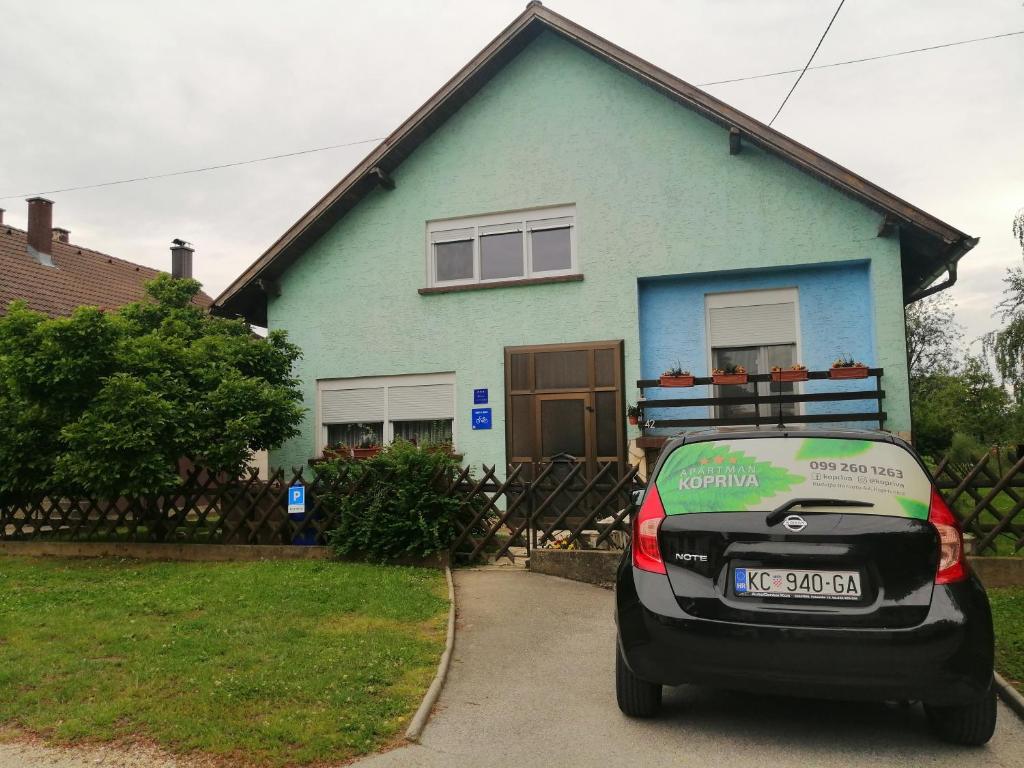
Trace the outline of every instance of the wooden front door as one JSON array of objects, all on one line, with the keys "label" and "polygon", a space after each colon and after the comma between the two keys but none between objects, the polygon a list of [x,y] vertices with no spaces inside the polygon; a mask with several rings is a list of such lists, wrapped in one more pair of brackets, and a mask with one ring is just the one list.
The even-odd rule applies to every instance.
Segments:
[{"label": "wooden front door", "polygon": [[577,462],[585,463],[588,474],[601,464],[613,462],[625,465],[624,405],[622,392],[623,346],[621,341],[596,342],[505,348],[506,434],[507,457],[510,464],[527,464],[524,480],[534,477],[537,465],[550,461],[552,457],[570,455]]}]

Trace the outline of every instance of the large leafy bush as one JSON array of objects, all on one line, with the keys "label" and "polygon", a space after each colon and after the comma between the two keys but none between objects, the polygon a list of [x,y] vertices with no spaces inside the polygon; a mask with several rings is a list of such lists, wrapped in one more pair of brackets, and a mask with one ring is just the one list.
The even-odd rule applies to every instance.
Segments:
[{"label": "large leafy bush", "polygon": [[295,434],[303,413],[300,388],[291,371],[301,352],[279,331],[261,339],[244,321],[215,318],[192,302],[200,283],[162,275],[147,285],[148,299],[109,313],[93,307],[80,307],[69,317],[50,319],[15,302],[0,320],[0,499],[38,492],[88,493],[103,497],[157,495],[179,483],[177,462],[184,456],[212,470],[239,473],[254,451],[274,447]]},{"label": "large leafy bush", "polygon": [[383,561],[408,556],[422,556],[446,549],[452,544],[457,534],[456,518],[460,510],[461,500],[447,492],[451,481],[460,468],[458,462],[447,450],[430,447],[421,448],[399,439],[375,456],[361,461],[337,460],[320,463],[316,469],[323,480],[339,489],[321,496],[322,506],[336,515],[336,525],[330,536],[330,543],[336,554],[343,556],[361,556]]}]

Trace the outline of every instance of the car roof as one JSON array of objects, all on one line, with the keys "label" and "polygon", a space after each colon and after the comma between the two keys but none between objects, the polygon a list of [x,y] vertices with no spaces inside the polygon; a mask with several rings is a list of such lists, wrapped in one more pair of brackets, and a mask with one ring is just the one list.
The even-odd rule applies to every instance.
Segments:
[{"label": "car roof", "polygon": [[835,439],[868,440],[893,443],[906,447],[910,447],[902,439],[892,433],[883,430],[846,427],[817,427],[773,425],[758,428],[750,426],[734,427],[715,427],[685,432],[671,439],[665,444],[665,449],[674,448],[687,443],[710,441],[723,438],[735,439],[758,438],[816,437]]}]

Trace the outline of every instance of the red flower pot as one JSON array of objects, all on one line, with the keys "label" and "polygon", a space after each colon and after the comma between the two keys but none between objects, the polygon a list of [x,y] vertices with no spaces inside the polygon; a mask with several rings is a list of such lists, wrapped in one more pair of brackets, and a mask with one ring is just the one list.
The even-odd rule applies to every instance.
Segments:
[{"label": "red flower pot", "polygon": [[742,385],[748,383],[748,374],[745,373],[741,374],[712,374],[712,381],[714,385]]},{"label": "red flower pot", "polygon": [[867,378],[869,369],[865,366],[850,366],[846,367],[836,367],[830,368],[829,373],[830,379],[838,380],[857,379]]},{"label": "red flower pot", "polygon": [[659,387],[690,387],[694,386],[695,377],[691,375],[679,376],[675,376],[661,375],[659,379]]},{"label": "red flower pot", "polygon": [[638,425],[638,417],[636,416],[628,416],[628,418],[629,424],[634,426]]},{"label": "red flower pot", "polygon": [[781,371],[771,371],[771,380],[776,383],[783,382],[799,382],[808,380],[808,370],[781,370]]}]

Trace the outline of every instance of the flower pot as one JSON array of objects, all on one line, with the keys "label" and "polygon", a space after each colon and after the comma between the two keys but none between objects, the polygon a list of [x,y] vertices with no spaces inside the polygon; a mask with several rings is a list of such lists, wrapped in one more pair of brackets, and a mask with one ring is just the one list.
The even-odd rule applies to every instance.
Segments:
[{"label": "flower pot", "polygon": [[799,382],[808,380],[808,370],[781,370],[781,371],[771,371],[771,381],[776,383],[783,382]]},{"label": "flower pot", "polygon": [[638,417],[636,416],[628,416],[628,418],[629,424],[634,426],[638,425]]},{"label": "flower pot", "polygon": [[742,385],[748,383],[748,374],[744,373],[740,374],[712,374],[712,383],[716,385]]},{"label": "flower pot", "polygon": [[694,375],[675,376],[661,375],[659,379],[659,387],[690,387],[694,386]]},{"label": "flower pot", "polygon": [[365,448],[352,448],[353,458],[358,459],[370,458],[379,454],[382,449],[378,446]]},{"label": "flower pot", "polygon": [[849,366],[847,367],[834,367],[829,369],[829,375],[830,379],[839,380],[867,378],[869,369],[865,366]]}]

